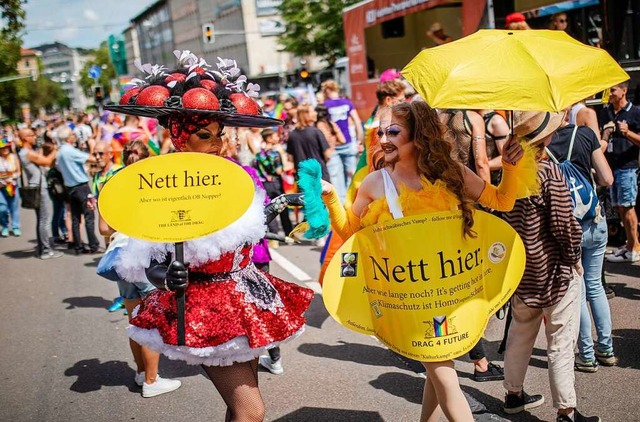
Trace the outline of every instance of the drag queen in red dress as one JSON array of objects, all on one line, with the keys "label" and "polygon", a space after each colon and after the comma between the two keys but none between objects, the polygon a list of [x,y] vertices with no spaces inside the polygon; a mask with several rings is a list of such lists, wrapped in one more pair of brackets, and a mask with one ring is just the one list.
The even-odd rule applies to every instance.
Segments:
[{"label": "drag queen in red dress", "polygon": [[[222,230],[195,240],[184,242],[184,262],[175,260],[174,245],[131,239],[117,257],[115,268],[120,277],[130,282],[148,278],[158,289],[144,299],[132,318],[128,333],[132,339],[171,358],[202,366],[227,405],[226,421],[259,421],[264,419],[264,404],[258,387],[257,358],[269,349],[297,336],[304,330],[304,313],[313,298],[312,291],[258,270],[251,261],[253,246],[264,237],[266,230],[264,191],[257,188],[252,204],[242,217]],[[180,68],[170,73],[162,66],[138,65],[148,75],[145,81],[137,80],[138,86],[126,92],[118,106],[106,107],[114,111],[157,118],[170,132],[176,150],[223,155],[225,147],[222,136],[225,126],[266,127],[281,124],[278,120],[263,117],[260,108],[252,97],[257,96],[258,85],[248,83],[233,61],[220,59],[216,70],[189,52],[175,51]],[[185,291],[185,345],[178,345],[178,325],[176,292]]]}]

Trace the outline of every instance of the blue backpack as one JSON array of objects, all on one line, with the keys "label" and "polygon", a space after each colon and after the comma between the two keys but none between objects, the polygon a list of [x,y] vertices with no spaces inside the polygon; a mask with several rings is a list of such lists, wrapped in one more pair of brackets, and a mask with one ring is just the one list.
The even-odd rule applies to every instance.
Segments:
[{"label": "blue backpack", "polygon": [[599,204],[593,181],[584,176],[574,164],[570,160],[578,127],[577,124],[573,130],[566,160],[560,163],[546,147],[545,149],[547,154],[550,158],[561,170],[565,178],[569,189],[573,204],[573,214],[580,222],[587,220],[594,219],[598,214]]}]

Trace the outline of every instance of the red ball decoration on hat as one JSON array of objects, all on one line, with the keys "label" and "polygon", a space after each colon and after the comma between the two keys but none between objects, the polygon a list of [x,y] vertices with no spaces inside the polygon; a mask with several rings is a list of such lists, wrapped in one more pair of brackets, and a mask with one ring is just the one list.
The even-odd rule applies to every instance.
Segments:
[{"label": "red ball decoration on hat", "polygon": [[182,98],[182,103],[184,108],[207,110],[219,110],[219,102],[217,97],[210,91],[204,88],[194,88],[187,91]]},{"label": "red ball decoration on hat", "polygon": [[171,74],[165,78],[164,82],[167,83],[174,81],[176,81],[181,83],[185,81],[186,79],[186,75],[179,73],[176,72]]},{"label": "red ball decoration on hat", "polygon": [[122,105],[128,105],[131,98],[139,93],[141,89],[140,87],[133,87],[125,92],[121,98],[119,104]]},{"label": "red ball decoration on hat", "polygon": [[169,91],[166,87],[158,85],[153,85],[142,89],[138,95],[136,102],[137,105],[150,106],[154,106],[159,107],[164,106],[165,101],[170,95]]},{"label": "red ball decoration on hat", "polygon": [[208,90],[212,91],[217,88],[218,84],[215,81],[207,79],[204,79],[200,81],[200,85],[204,88],[208,89]]},{"label": "red ball decoration on hat", "polygon": [[255,100],[243,93],[234,93],[229,96],[230,101],[233,103],[236,108],[238,113],[242,114],[255,115],[259,115],[259,106]]}]

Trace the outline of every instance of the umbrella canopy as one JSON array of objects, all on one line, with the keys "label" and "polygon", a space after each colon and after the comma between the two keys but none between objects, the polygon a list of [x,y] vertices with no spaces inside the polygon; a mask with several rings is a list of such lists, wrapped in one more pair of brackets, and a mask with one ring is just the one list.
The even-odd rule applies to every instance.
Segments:
[{"label": "umbrella canopy", "polygon": [[401,72],[431,107],[453,109],[493,109],[535,111],[560,111],[575,103],[628,79],[628,75],[605,50],[585,45],[567,35],[564,31],[535,30],[510,31],[506,30],[479,30],[474,34],[447,44],[424,50],[417,55]]}]

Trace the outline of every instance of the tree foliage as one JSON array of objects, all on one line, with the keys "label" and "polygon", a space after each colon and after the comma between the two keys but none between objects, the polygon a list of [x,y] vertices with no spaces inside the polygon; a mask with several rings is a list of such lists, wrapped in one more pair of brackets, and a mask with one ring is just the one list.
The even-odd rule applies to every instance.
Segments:
[{"label": "tree foliage", "polygon": [[[16,72],[17,64],[20,58],[21,38],[20,33],[24,26],[25,12],[22,8],[23,0],[2,0],[0,3],[0,14],[1,18],[0,25],[0,77],[14,75]],[[15,111],[17,103],[20,100],[17,98],[18,90],[15,82],[0,82],[0,106],[4,112],[15,118]]]},{"label": "tree foliage", "polygon": [[36,111],[42,109],[48,112],[54,111],[70,107],[71,101],[63,89],[61,84],[52,81],[44,77],[40,77],[35,81],[28,79],[16,81],[18,96],[21,103],[29,103],[33,114],[38,112]]},{"label": "tree foliage", "polygon": [[298,56],[303,56],[313,54],[324,59],[332,66],[338,58],[345,55],[345,44],[342,12],[344,8],[357,2],[359,0],[286,0],[281,3],[279,9],[287,31],[279,36],[279,41],[284,50]]},{"label": "tree foliage", "polygon": [[87,61],[85,65],[80,72],[80,84],[85,92],[90,92],[92,87],[95,83],[94,79],[89,77],[88,73],[91,66],[96,65],[101,68],[102,72],[98,80],[98,84],[104,87],[105,92],[109,92],[111,85],[111,80],[116,79],[116,73],[110,58],[108,46],[106,42],[103,42],[98,49],[92,51],[93,59]]}]

